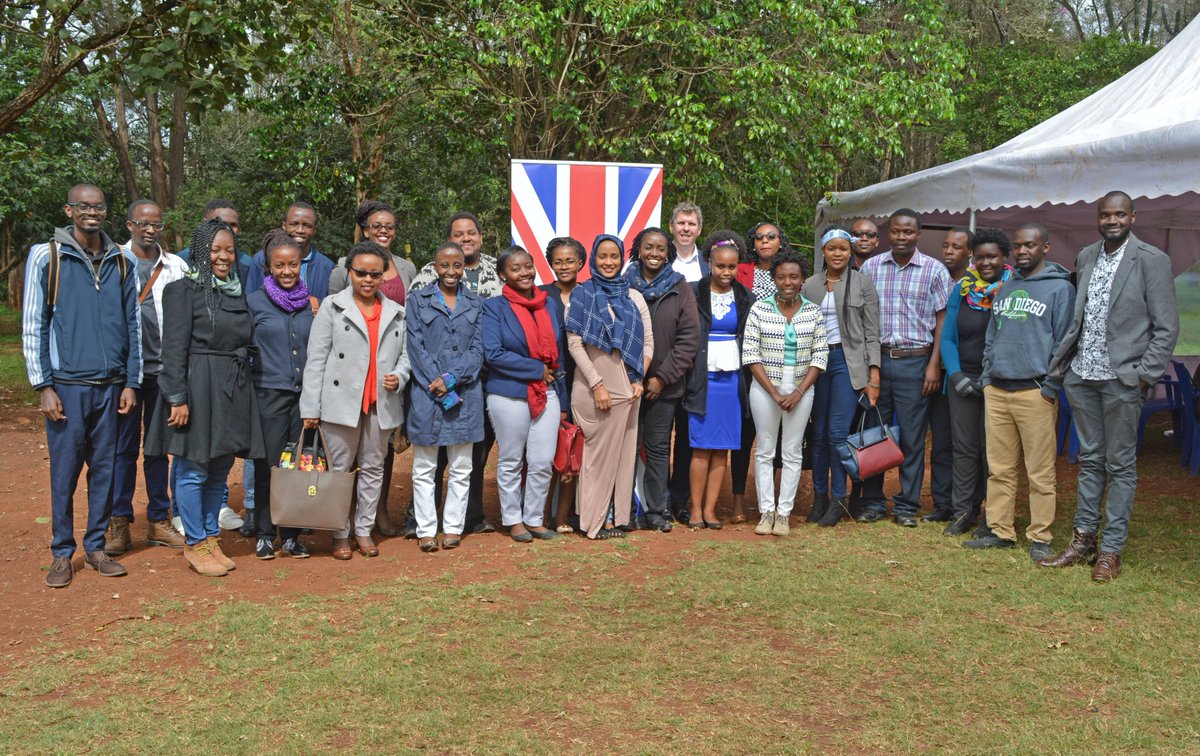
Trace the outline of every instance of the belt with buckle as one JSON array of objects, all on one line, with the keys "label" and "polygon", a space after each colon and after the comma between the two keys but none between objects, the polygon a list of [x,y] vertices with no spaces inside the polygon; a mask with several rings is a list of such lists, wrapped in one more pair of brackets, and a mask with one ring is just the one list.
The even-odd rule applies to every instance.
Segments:
[{"label": "belt with buckle", "polygon": [[883,355],[893,359],[901,359],[906,358],[921,357],[930,355],[932,350],[931,346],[903,349],[892,348],[884,346],[882,349]]}]

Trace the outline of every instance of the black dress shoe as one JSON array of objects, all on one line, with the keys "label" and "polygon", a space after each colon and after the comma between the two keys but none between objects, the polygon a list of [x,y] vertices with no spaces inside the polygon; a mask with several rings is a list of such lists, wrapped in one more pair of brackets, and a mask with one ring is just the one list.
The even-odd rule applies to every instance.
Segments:
[{"label": "black dress shoe", "polygon": [[478,523],[471,528],[471,532],[477,534],[482,534],[495,533],[497,529],[494,525],[485,520]]},{"label": "black dress shoe", "polygon": [[872,523],[884,520],[887,516],[885,512],[880,512],[872,510],[866,510],[859,514],[855,519],[858,523]]},{"label": "black dress shoe", "polygon": [[685,526],[690,524],[690,510],[686,508],[674,510],[673,519],[678,523]]},{"label": "black dress shoe", "polygon": [[898,526],[916,528],[918,524],[915,516],[896,514],[893,518],[894,521]]},{"label": "black dress shoe", "polygon": [[810,512],[807,518],[807,523],[814,524],[820,522],[826,514],[831,503],[830,495],[826,494],[815,494],[813,504]]},{"label": "black dress shoe", "polygon": [[998,537],[989,530],[986,535],[968,540],[963,543],[963,548],[974,549],[1005,548],[1014,548],[1016,544],[1015,540],[1003,539]]},{"label": "black dress shoe", "polygon": [[981,538],[989,535],[991,531],[985,520],[982,520],[972,533],[972,538]]},{"label": "black dress shoe", "polygon": [[949,536],[954,536],[963,535],[971,531],[976,525],[976,521],[968,517],[962,517],[952,522],[943,530],[943,534]]},{"label": "black dress shoe", "polygon": [[928,514],[921,517],[921,521],[926,522],[950,522],[955,519],[952,511],[939,508]]},{"label": "black dress shoe", "polygon": [[671,532],[672,528],[672,524],[668,518],[661,515],[653,514],[649,514],[646,518],[646,528],[653,531],[666,532]]}]

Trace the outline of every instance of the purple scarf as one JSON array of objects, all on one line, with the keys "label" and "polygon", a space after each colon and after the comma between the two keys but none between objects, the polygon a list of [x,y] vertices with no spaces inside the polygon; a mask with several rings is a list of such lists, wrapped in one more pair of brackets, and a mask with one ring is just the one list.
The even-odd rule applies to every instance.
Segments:
[{"label": "purple scarf", "polygon": [[309,305],[310,293],[302,277],[293,288],[285,290],[280,287],[271,274],[264,279],[264,289],[269,299],[278,307],[288,313],[295,312]]}]

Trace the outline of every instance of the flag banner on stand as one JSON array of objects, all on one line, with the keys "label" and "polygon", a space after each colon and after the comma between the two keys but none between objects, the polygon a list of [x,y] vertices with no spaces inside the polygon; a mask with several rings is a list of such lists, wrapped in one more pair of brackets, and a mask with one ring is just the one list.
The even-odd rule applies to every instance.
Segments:
[{"label": "flag banner on stand", "polygon": [[[643,164],[566,162],[527,160],[512,160],[510,176],[512,240],[532,254],[541,284],[553,281],[554,277],[544,253],[546,245],[555,237],[570,236],[580,241],[589,254],[595,237],[606,232],[624,240],[627,253],[634,237],[646,227],[661,225],[662,199],[662,165]],[[586,265],[580,274],[580,281],[589,277]]]}]

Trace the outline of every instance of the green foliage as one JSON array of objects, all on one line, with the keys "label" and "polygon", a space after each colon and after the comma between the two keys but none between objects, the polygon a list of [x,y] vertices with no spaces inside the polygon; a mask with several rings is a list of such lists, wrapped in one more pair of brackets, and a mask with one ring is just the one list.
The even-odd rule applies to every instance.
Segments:
[{"label": "green foliage", "polygon": [[1003,47],[980,47],[973,50],[971,64],[974,73],[962,86],[958,117],[945,128],[941,152],[943,160],[952,161],[997,146],[1081,100],[1131,70],[1154,53],[1154,48],[1107,37],[1094,37],[1081,44],[1058,44],[1042,41],[1016,42]]}]

